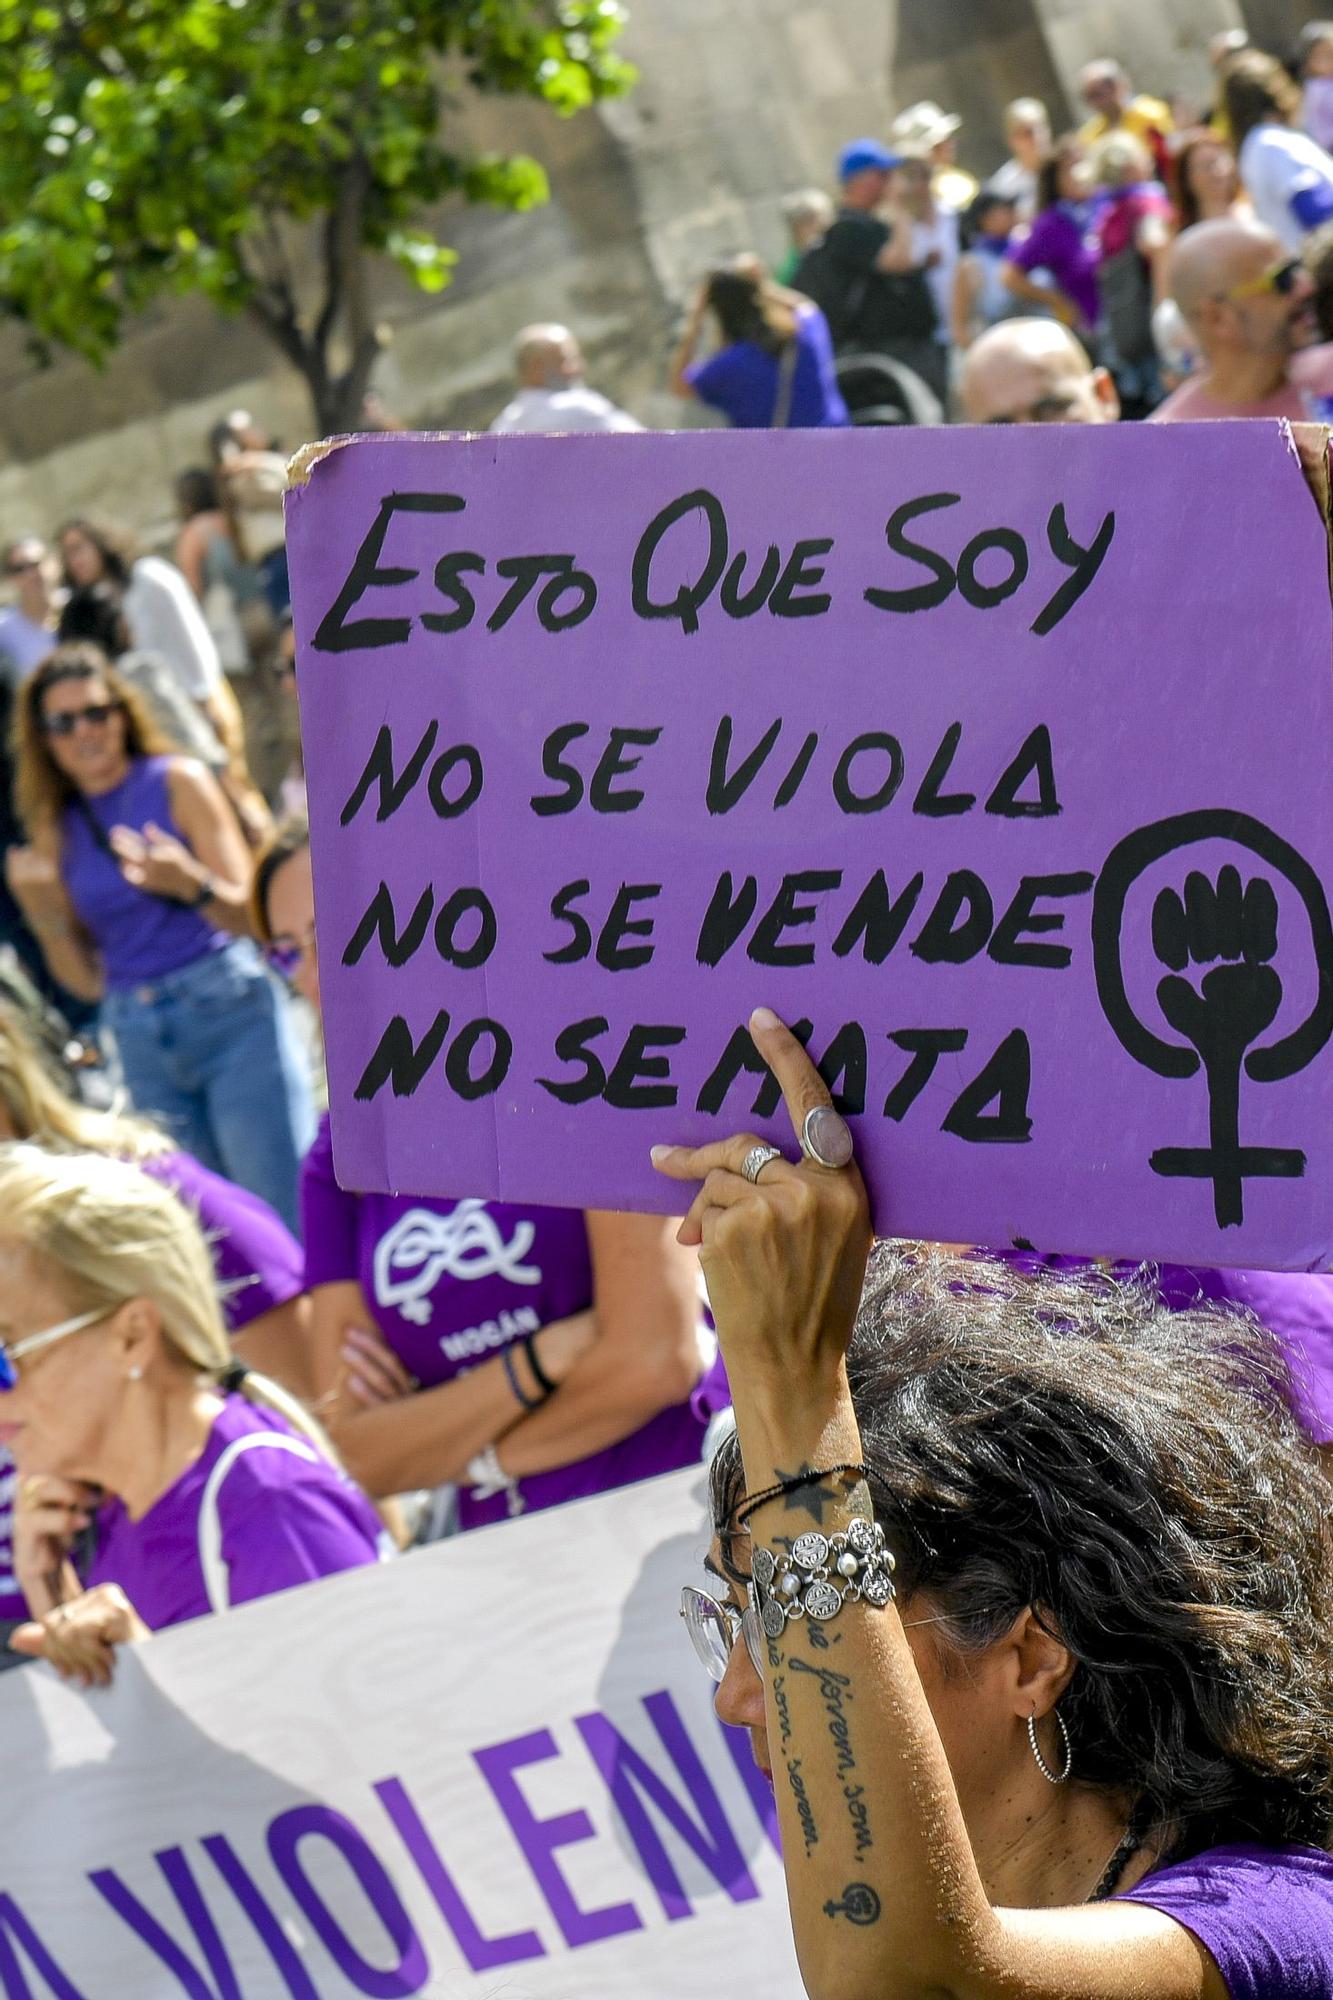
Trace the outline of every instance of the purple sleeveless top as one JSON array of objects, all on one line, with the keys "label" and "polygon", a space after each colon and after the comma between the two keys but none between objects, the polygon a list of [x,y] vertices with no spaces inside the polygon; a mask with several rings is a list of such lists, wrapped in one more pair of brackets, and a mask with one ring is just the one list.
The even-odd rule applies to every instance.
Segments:
[{"label": "purple sleeveless top", "polygon": [[144,892],[126,882],[115,859],[98,838],[93,823],[106,838],[117,825],[140,831],[150,823],[183,838],[171,815],[168,779],[170,757],[136,757],[125,780],[115,790],[66,805],[62,819],[62,875],[78,916],[94,940],[102,961],[106,987],[112,992],[152,982],[181,969],[229,943],[228,935],[182,904]]}]

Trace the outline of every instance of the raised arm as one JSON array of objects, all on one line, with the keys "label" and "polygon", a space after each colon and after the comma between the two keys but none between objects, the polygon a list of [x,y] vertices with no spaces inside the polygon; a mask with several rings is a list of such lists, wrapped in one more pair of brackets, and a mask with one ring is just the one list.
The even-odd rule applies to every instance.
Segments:
[{"label": "raised arm", "polygon": [[[767,1642],[764,1690],[794,1934],[810,2000],[1122,2000],[1228,2000],[1220,1975],[1204,1948],[1170,1918],[1133,1904],[1109,1902],[1068,1909],[1009,1909],[993,1906],[980,1874],[944,1749],[897,1607],[847,1601],[827,1626],[806,1617],[786,1621]],[[871,1240],[865,1189],[856,1170],[771,1162],[756,1186],[738,1171],[754,1140],[743,1136],[694,1151],[668,1149],[657,1164],[674,1179],[704,1181],[680,1233],[701,1255],[733,1391],[747,1490],[753,1495],[804,1471],[859,1464],[863,1453],[844,1365]],[[852,1476],[813,1478],[752,1515],[753,1547],[782,1551],[807,1529],[829,1536],[872,1512],[866,1485]],[[762,1010],[751,1023],[756,1045],[777,1076],[798,1132],[808,1109],[829,1103],[827,1089],[796,1040]]]},{"label": "raised arm", "polygon": [[668,386],[673,395],[686,400],[693,398],[696,392],[687,378],[686,372],[694,359],[707,309],[706,289],[701,286],[694,297],[680,338],[669,365]]}]

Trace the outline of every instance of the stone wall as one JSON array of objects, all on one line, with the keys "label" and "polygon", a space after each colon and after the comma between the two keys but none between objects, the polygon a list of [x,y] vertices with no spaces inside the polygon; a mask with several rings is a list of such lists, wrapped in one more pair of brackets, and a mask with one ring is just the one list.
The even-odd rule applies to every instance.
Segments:
[{"label": "stone wall", "polygon": [[[961,157],[982,174],[1001,157],[1000,109],[1012,95],[1037,93],[1066,121],[1079,65],[1094,54],[1117,53],[1144,85],[1206,93],[1208,36],[1242,19],[1236,0],[632,0],[626,47],[642,76],[631,97],[565,123],[538,106],[493,100],[470,107],[466,124],[477,145],[529,150],[548,167],[554,197],[547,208],[520,216],[447,205],[436,216],[443,237],[462,252],[455,283],[436,299],[417,293],[391,268],[383,273],[382,316],[395,334],[377,379],[386,401],[405,421],[424,427],[484,426],[506,397],[512,331],[529,318],[564,317],[583,335],[594,379],[652,424],[683,420],[661,389],[677,315],[699,274],[716,257],[751,247],[772,258],[783,249],[780,197],[799,186],[827,183],[837,146],[858,132],[884,132],[894,109],[926,95],[962,112]],[[169,528],[171,475],[201,457],[209,424],[244,403],[293,448],[311,429],[303,385],[246,321],[223,321],[199,301],[176,301],[143,316],[104,375],[69,357],[42,371],[27,358],[17,329],[0,327],[0,536],[52,525],[68,512],[97,507],[161,535]],[[1308,10],[1290,0],[1249,0],[1244,11],[1252,31],[1284,44]]]}]

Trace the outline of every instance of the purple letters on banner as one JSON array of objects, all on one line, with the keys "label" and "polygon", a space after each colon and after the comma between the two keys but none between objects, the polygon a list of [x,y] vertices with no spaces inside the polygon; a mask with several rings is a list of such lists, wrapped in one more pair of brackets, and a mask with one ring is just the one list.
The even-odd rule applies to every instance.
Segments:
[{"label": "purple letters on banner", "polygon": [[[289,1809],[272,1822],[268,1830],[268,1846],[273,1863],[311,1926],[347,1980],[358,1992],[388,2000],[421,1992],[430,1974],[429,1960],[390,1877],[369,1843],[350,1820],[329,1808],[312,1804]],[[382,1923],[397,1957],[394,1964],[381,1968],[368,1962],[353,1944],[339,1919],[307,1876],[300,1855],[301,1843],[311,1838],[325,1839],[346,1861],[365,1898]]]},{"label": "purple letters on banner", "polygon": [[6,2000],[35,2000],[18,1955],[20,1949],[56,2000],[85,2000],[85,1996],[73,1984],[56,1963],[17,1902],[6,1894],[0,1893],[0,1978],[4,1983]]},{"label": "purple letters on banner", "polygon": [[530,1930],[490,1939],[483,1935],[461,1895],[455,1881],[428,1832],[403,1782],[395,1777],[379,1782],[373,1787],[474,1973],[546,1955],[539,1935]]},{"label": "purple letters on banner", "polygon": [[514,1774],[521,1767],[560,1756],[559,1749],[550,1730],[542,1730],[473,1752],[473,1756],[501,1808],[530,1869],[569,1947],[578,1948],[645,1927],[633,1905],[625,1903],[584,1912],[578,1905],[555,1860],[556,1849],[596,1838],[596,1830],[587,1814],[580,1810],[541,1820],[533,1813]]},{"label": "purple letters on banner", "polygon": [[735,1903],[756,1899],[761,1892],[749,1873],[731,1825],[668,1692],[645,1695],[643,1701],[698,1813],[701,1826],[660,1776],[600,1710],[575,1719],[576,1725],[616,1804],[669,1920],[675,1921],[695,1913],[647,1807],[651,1803]]},{"label": "purple letters on banner", "polygon": [[360,440],[330,450],[288,502],[336,1167],[348,1187],[665,1211],[682,1198],[650,1170],[649,1145],[753,1130],[791,1148],[791,1132],[744,1025],[755,1004],[772,1005],[807,1039],[855,1130],[881,1233],[1191,1262],[1311,1267],[1333,1261],[1333,800],[1328,781],[1333,722],[1327,532],[1284,425]]}]

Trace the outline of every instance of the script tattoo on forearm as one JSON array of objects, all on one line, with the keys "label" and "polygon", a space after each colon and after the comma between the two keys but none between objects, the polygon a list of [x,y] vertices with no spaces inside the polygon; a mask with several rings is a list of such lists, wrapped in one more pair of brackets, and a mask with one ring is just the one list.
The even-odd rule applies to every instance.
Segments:
[{"label": "script tattoo on forearm", "polygon": [[853,1698],[851,1677],[828,1666],[807,1663],[797,1656],[788,1661],[789,1671],[813,1676],[818,1679],[820,1696],[828,1719],[828,1733],[834,1749],[836,1778],[841,1788],[854,1841],[855,1859],[859,1862],[874,1845],[865,1786],[858,1781],[856,1759],[847,1709]]},{"label": "script tattoo on forearm", "polygon": [[798,1757],[787,1761],[786,1768],[789,1784],[795,1803],[802,1837],[807,1858],[819,1842],[819,1833],[812,1804],[809,1799],[802,1773],[802,1759]]}]

